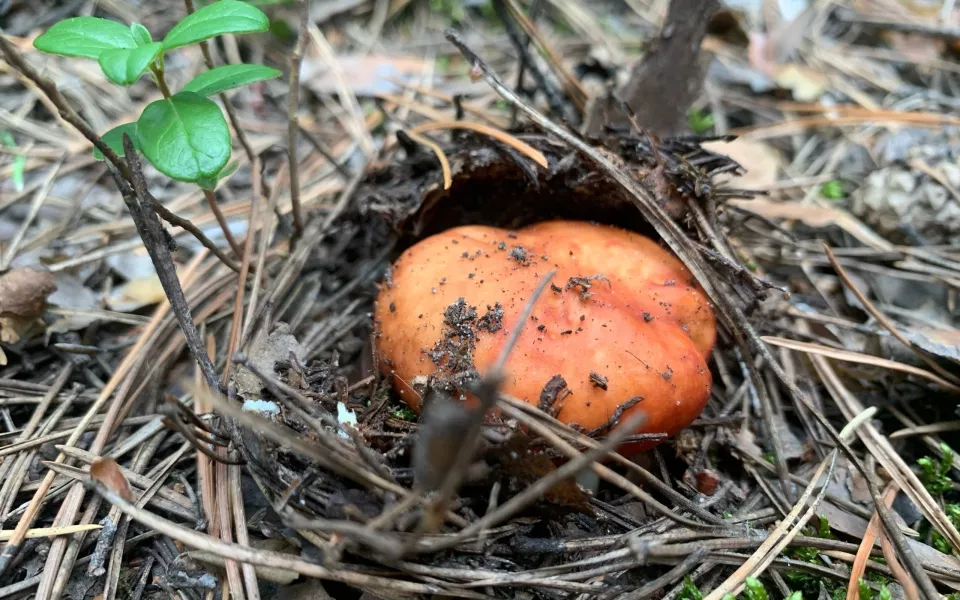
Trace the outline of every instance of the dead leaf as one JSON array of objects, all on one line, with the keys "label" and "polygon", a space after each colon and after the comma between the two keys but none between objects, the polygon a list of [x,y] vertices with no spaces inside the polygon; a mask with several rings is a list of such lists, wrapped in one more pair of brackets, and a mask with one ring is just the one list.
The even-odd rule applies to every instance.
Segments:
[{"label": "dead leaf", "polygon": [[779,414],[775,414],[772,418],[774,427],[777,431],[778,436],[780,440],[784,458],[787,460],[791,460],[803,457],[806,451],[806,446],[796,435],[784,417]]},{"label": "dead leaf", "polygon": [[[821,503],[819,512],[828,519],[831,528],[856,539],[862,538],[866,530],[868,521],[843,509],[836,506],[827,500]],[[944,554],[938,551],[931,546],[907,536],[906,542],[909,548],[922,563],[953,572],[960,570],[960,561],[955,557]],[[956,590],[960,590],[960,584],[950,579],[944,579],[942,583]],[[905,525],[899,515],[894,511],[894,518],[903,529]]]},{"label": "dead leaf", "polygon": [[777,65],[775,80],[780,87],[790,90],[794,99],[799,102],[813,102],[819,99],[827,89],[828,79],[823,73],[812,68],[794,63]]},{"label": "dead leaf", "polygon": [[725,176],[717,179],[722,182],[728,182],[731,186],[743,189],[766,189],[772,187],[778,180],[780,172],[784,164],[783,156],[776,148],[764,142],[751,140],[741,137],[729,142],[717,141],[704,143],[703,147],[709,151],[728,156],[745,168],[746,172],[743,176]]},{"label": "dead leaf", "polygon": [[[348,77],[349,86],[357,96],[370,96],[395,92],[397,88],[390,80],[395,80],[413,83],[420,83],[425,63],[423,59],[411,56],[369,55],[347,55],[338,57],[339,64]],[[337,78],[325,62],[315,57],[305,57],[302,64],[301,81],[308,89],[318,94],[332,94],[338,92]]]},{"label": "dead leaf", "polygon": [[156,272],[152,261],[145,249],[138,249],[131,252],[112,254],[105,259],[106,264],[114,271],[122,276],[128,281],[134,280],[150,276]]},{"label": "dead leaf", "polygon": [[58,272],[55,276],[56,290],[48,296],[48,303],[53,306],[70,309],[96,309],[98,305],[100,295],[84,285],[78,277],[64,272]]},{"label": "dead leaf", "polygon": [[863,243],[877,250],[891,251],[895,249],[892,244],[880,236],[854,216],[845,210],[835,207],[806,204],[798,202],[779,202],[761,198],[756,198],[751,200],[732,199],[729,203],[772,220],[790,220],[802,222],[809,227],[820,228],[836,226],[841,228]]},{"label": "dead leaf", "polygon": [[50,272],[36,270],[28,268],[17,268],[9,271],[0,277],[0,316],[33,319],[42,315],[46,307],[47,297],[57,289],[54,277]]},{"label": "dead leaf", "polygon": [[0,317],[0,342],[8,344],[16,344],[22,339],[28,339],[35,334],[40,334],[43,330],[43,321],[38,318]]},{"label": "dead leaf", "polygon": [[[557,463],[532,444],[532,439],[521,433],[516,433],[504,446],[493,453],[499,462],[511,485],[519,490],[528,487],[541,478],[546,476],[557,468]],[[558,483],[543,494],[543,500],[547,503],[561,507],[564,511],[573,510],[593,515],[587,494],[574,480],[568,479]]]},{"label": "dead leaf", "polygon": [[926,326],[916,326],[907,331],[905,335],[909,341],[928,353],[955,361],[960,361],[960,330],[949,328],[937,328]]},{"label": "dead leaf", "polygon": [[[305,357],[305,351],[297,339],[290,333],[289,328],[286,324],[281,323],[268,335],[264,335],[262,328],[253,341],[247,354],[249,361],[265,373],[273,373],[277,361],[289,361],[292,353],[302,364]],[[246,400],[255,400],[261,398],[261,391],[263,384],[257,376],[244,366],[238,366],[234,378],[237,388],[238,395]]]},{"label": "dead leaf", "polygon": [[888,31],[883,36],[894,49],[904,55],[907,60],[917,63],[939,60],[946,44],[937,38],[923,34]]},{"label": "dead leaf", "polygon": [[129,502],[135,502],[136,498],[127,479],[123,474],[119,466],[113,458],[97,456],[92,460],[90,467],[90,476],[95,480],[103,485],[110,491]]},{"label": "dead leaf", "polygon": [[855,469],[848,470],[847,486],[852,500],[865,505],[872,503],[872,495],[870,491],[868,482],[861,472]]},{"label": "dead leaf", "polygon": [[[749,33],[749,44],[747,54],[749,65],[761,73],[774,79],[778,86],[791,91],[793,98],[799,102],[814,102],[827,90],[828,80],[824,74],[814,68],[793,62],[782,60],[793,53],[796,43],[795,26],[787,24],[772,36],[756,31]],[[801,32],[805,30],[804,26],[800,28]]]},{"label": "dead leaf", "polygon": [[112,310],[120,312],[130,312],[164,301],[166,297],[161,282],[155,274],[130,281],[113,291],[107,301],[108,307]]}]

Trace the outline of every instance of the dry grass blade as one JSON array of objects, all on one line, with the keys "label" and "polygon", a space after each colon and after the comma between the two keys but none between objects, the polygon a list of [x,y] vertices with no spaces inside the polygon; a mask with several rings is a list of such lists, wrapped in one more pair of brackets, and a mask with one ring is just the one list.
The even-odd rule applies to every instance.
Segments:
[{"label": "dry grass blade", "polygon": [[815,343],[798,341],[772,336],[762,336],[762,340],[773,345],[793,350],[849,362],[869,365],[915,375],[936,383],[948,391],[955,393],[960,393],[960,387],[930,372],[923,369],[895,361],[872,356],[856,352],[837,349]]},{"label": "dry grass blade", "polygon": [[511,14],[521,26],[526,34],[536,41],[551,65],[569,97],[581,112],[585,107],[588,95],[578,80],[566,67],[556,53],[546,41],[536,26],[523,11],[515,0],[503,0],[508,8]]},{"label": "dry grass blade", "polygon": [[947,421],[949,422],[936,423],[925,425],[905,428],[894,432],[889,435],[890,440],[914,436],[955,431],[960,431],[960,421]]},{"label": "dry grass blade", "polygon": [[920,593],[916,583],[901,565],[894,548],[886,534],[882,529],[879,533],[883,555],[890,569],[902,587],[907,600],[920,600]]},{"label": "dry grass blade", "polygon": [[411,139],[429,148],[436,156],[440,164],[442,173],[444,190],[449,190],[452,185],[452,178],[450,165],[446,155],[439,145],[426,137],[413,132],[406,132],[406,135]]},{"label": "dry grass blade", "polygon": [[440,130],[455,129],[463,129],[486,135],[509,146],[528,157],[543,168],[549,168],[547,160],[543,153],[515,137],[500,130],[484,124],[466,121],[443,121],[423,123],[412,128],[407,132],[414,134]]},{"label": "dry grass blade", "polygon": [[908,124],[925,127],[939,127],[960,125],[960,117],[935,113],[907,113],[893,111],[885,113],[881,112],[868,115],[858,115],[840,116],[835,118],[823,117],[800,117],[777,123],[733,129],[729,133],[755,140],[762,140],[793,135],[808,129],[827,126],[834,127],[871,125],[893,125]]},{"label": "dry grass blade", "polygon": [[[706,520],[710,525],[699,523],[675,512],[626,478],[600,463],[594,463],[591,467],[594,472],[603,479],[631,494],[658,513],[678,523],[694,529],[700,529],[720,525],[721,521],[704,510],[693,510],[694,514]],[[571,444],[567,442],[556,432],[522,410],[529,406],[518,400],[501,396],[501,410],[508,415],[538,434],[571,459],[577,458],[582,454]],[[556,421],[554,428],[560,432],[574,432],[570,428]],[[595,442],[587,448],[595,449],[600,446],[600,442]],[[615,460],[619,455],[615,453],[611,455]]]},{"label": "dry grass blade", "polygon": [[309,577],[341,582],[367,589],[374,589],[390,594],[402,593],[421,594],[439,594],[457,597],[484,599],[486,596],[436,584],[406,582],[398,579],[352,571],[343,568],[331,569],[287,554],[259,549],[255,550],[235,543],[226,542],[198,532],[153,514],[129,502],[96,482],[91,482],[97,492],[120,509],[125,515],[138,522],[194,549],[243,563],[291,571]]},{"label": "dry grass blade", "polygon": [[[854,561],[851,567],[850,576],[847,589],[846,600],[859,600],[859,583],[865,572],[866,566],[877,538],[882,530],[878,515],[874,513],[863,536]],[[886,508],[890,507],[896,495],[898,489],[895,483],[891,482],[884,491],[883,498]]]},{"label": "dry grass blade", "polygon": [[[933,525],[949,542],[954,548],[960,548],[960,533],[947,517],[937,502],[885,437],[880,434],[872,424],[868,423],[857,433],[871,453]],[[881,501],[880,492],[861,465],[857,467],[863,471],[875,500],[875,507],[884,527],[925,597],[934,600],[937,596],[931,580],[907,547],[899,527]],[[810,359],[823,384],[846,418],[852,418],[864,410],[863,405],[844,385],[824,357],[816,354],[811,354]],[[848,455],[859,465],[859,460],[841,440]],[[808,333],[809,329],[804,322],[799,322],[798,331]],[[823,423],[822,415],[815,412],[814,416]]]},{"label": "dry grass blade", "polygon": [[[822,463],[811,478],[811,482],[790,512],[747,561],[707,596],[704,600],[720,600],[727,594],[737,595],[742,591],[746,578],[751,576],[756,577],[768,567],[793,538],[797,536],[806,523],[816,512],[817,507],[824,497],[829,480],[836,465],[840,453],[834,449]],[[863,411],[849,422],[840,433],[841,439],[851,436],[855,430],[869,420],[877,411],[872,407]],[[825,470],[827,478],[817,495],[816,499],[807,507],[808,502]],[[806,511],[801,517],[800,513],[806,506]]]},{"label": "dry grass blade", "polygon": [[[476,451],[477,443],[488,413],[497,401],[499,390],[505,376],[504,367],[531,315],[534,307],[546,288],[556,274],[555,269],[544,275],[526,303],[518,321],[514,324],[507,340],[489,371],[474,387],[473,392],[479,400],[477,406],[469,408],[439,397],[425,412],[424,424],[420,429],[413,456],[414,472],[427,473],[446,470],[442,475],[429,509],[416,529],[419,534],[433,531],[442,524],[450,502]],[[451,456],[439,456],[430,451],[438,438],[442,440],[455,439],[457,444]]]},{"label": "dry grass blade", "polygon": [[603,443],[571,460],[538,480],[508,501],[455,534],[440,540],[422,540],[418,546],[419,551],[436,551],[454,546],[509,518],[533,502],[545,492],[558,483],[574,476],[611,451],[624,439],[639,427],[645,418],[643,412],[637,411],[631,415],[613,431]]},{"label": "dry grass blade", "polygon": [[[28,529],[25,535],[25,539],[33,539],[60,536],[69,535],[76,533],[94,531],[102,528],[102,525],[96,524],[84,524],[80,525],[74,525],[58,527],[49,527]],[[0,531],[0,541],[9,541],[13,536],[13,531],[10,530]]]},{"label": "dry grass blade", "polygon": [[46,200],[66,157],[63,156],[51,167],[42,184],[35,194],[28,213],[13,238],[8,244],[5,252],[0,260],[0,272],[6,271],[14,258],[27,231]]}]

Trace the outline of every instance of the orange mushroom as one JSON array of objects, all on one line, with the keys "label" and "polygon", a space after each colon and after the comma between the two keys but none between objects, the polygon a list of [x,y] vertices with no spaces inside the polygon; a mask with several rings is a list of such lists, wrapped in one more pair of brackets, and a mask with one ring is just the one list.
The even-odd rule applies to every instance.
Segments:
[{"label": "orange mushroom", "polygon": [[[643,410],[648,418],[637,433],[664,433],[672,437],[698,417],[708,399],[712,383],[707,361],[715,341],[715,319],[707,298],[690,273],[677,258],[646,237],[614,227],[575,221],[548,221],[512,232],[487,226],[461,226],[424,239],[402,253],[382,287],[376,304],[377,348],[383,373],[390,375],[403,401],[418,411],[421,397],[413,384],[419,377],[432,375],[462,391],[462,383],[493,366],[537,284],[548,271],[557,270],[552,283],[535,304],[534,310],[507,362],[502,391],[533,405],[562,402],[556,415],[564,423],[579,425],[587,431],[602,428],[633,410]],[[654,443],[631,444],[631,452],[651,447]]]}]

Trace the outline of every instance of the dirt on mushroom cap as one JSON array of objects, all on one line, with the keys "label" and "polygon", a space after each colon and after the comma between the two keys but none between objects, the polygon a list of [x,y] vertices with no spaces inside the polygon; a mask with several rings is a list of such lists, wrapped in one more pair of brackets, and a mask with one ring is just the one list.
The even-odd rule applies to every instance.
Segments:
[{"label": "dirt on mushroom cap", "polygon": [[[404,401],[417,410],[420,397],[410,384],[417,375],[434,375],[436,380],[460,389],[465,369],[481,374],[496,360],[532,291],[545,274],[556,268],[555,285],[541,297],[508,362],[503,391],[536,406],[545,385],[559,373],[571,390],[557,417],[589,431],[607,425],[619,406],[638,395],[645,398],[636,407],[647,412],[647,422],[640,432],[674,434],[697,418],[709,396],[711,377],[706,362],[715,340],[714,315],[705,295],[679,260],[648,238],[613,227],[574,221],[550,221],[512,232],[487,226],[462,226],[425,239],[405,251],[393,266],[391,284],[383,286],[377,302],[378,348],[385,373],[393,375],[394,383]],[[493,330],[477,327],[476,319],[469,320],[470,332],[462,332],[463,322],[452,328],[445,317],[453,305],[465,305],[465,314],[477,315],[496,307],[502,311],[502,327]],[[437,361],[437,347],[460,349],[457,358]],[[606,378],[606,387],[597,386],[591,372]],[[523,247],[524,261],[518,261],[516,248]]]}]

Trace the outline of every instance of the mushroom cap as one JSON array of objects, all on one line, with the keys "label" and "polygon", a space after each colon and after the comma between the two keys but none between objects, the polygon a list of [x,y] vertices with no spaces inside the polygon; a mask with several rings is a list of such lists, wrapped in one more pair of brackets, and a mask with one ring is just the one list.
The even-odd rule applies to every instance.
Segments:
[{"label": "mushroom cap", "polygon": [[[561,421],[591,430],[607,425],[619,407],[637,396],[644,398],[625,411],[644,410],[647,419],[636,433],[664,433],[672,437],[698,417],[708,399],[712,380],[707,361],[716,337],[714,314],[705,295],[686,267],[674,256],[649,238],[614,227],[575,221],[549,221],[514,231],[484,226],[461,226],[424,239],[401,254],[379,294],[376,306],[377,348],[383,373],[390,375],[401,397],[413,410],[419,410],[420,396],[411,385],[416,377],[434,375],[456,383],[473,366],[482,375],[497,359],[533,291],[548,272],[557,270],[550,287],[540,296],[506,364],[502,392],[537,406],[546,383],[559,374],[566,381],[569,391],[557,416]],[[634,452],[655,444],[631,445]]]}]

